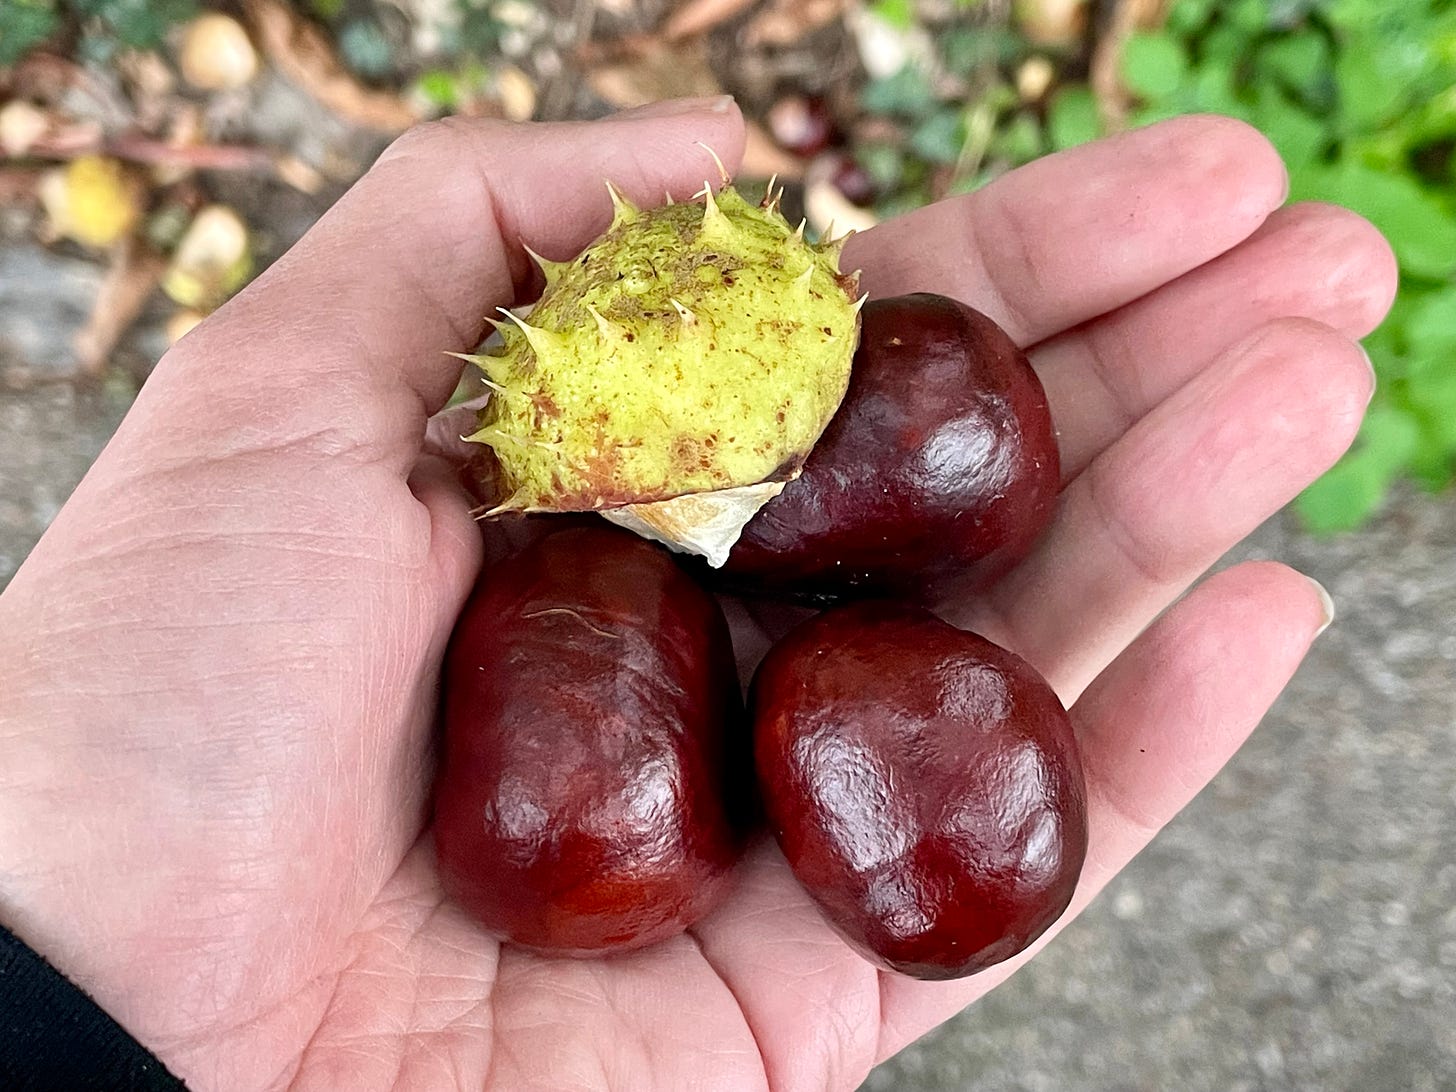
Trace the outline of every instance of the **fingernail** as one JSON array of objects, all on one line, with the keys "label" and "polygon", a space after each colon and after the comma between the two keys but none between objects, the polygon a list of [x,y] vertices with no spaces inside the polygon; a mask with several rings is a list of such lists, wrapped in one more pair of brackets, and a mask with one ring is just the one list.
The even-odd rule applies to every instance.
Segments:
[{"label": "fingernail", "polygon": [[1377,374],[1371,357],[1364,344],[1356,343],[1365,359],[1370,375],[1370,382],[1369,393],[1367,399],[1367,406],[1375,393],[1378,381]]},{"label": "fingernail", "polygon": [[619,119],[639,120],[644,119],[656,119],[681,116],[693,113],[726,113],[731,107],[734,99],[729,94],[691,98],[670,99],[651,103],[618,113],[615,117]]},{"label": "fingernail", "polygon": [[1334,601],[1323,585],[1313,578],[1306,576],[1306,578],[1315,590],[1320,600],[1322,608],[1322,620],[1313,637],[1318,638],[1331,624],[1334,620],[1336,613]]}]

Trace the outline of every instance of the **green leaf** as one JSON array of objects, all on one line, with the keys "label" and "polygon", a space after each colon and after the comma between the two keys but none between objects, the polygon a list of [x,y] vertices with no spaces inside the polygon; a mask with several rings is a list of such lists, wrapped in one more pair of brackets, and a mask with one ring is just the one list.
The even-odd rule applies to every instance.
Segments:
[{"label": "green leaf", "polygon": [[160,45],[169,29],[190,19],[198,12],[195,0],[69,0],[70,5],[78,14],[98,18],[111,32],[121,45],[141,49],[149,49]]},{"label": "green leaf", "polygon": [[424,73],[416,80],[415,87],[430,103],[439,108],[449,110],[455,107],[458,100],[456,81],[449,72],[442,70],[433,70]]},{"label": "green leaf", "polygon": [[1292,197],[1296,200],[1317,200],[1343,205],[1370,219],[1390,242],[1405,272],[1425,277],[1444,278],[1456,271],[1456,223],[1443,206],[1410,177],[1378,172],[1349,162],[1330,168],[1308,168],[1292,175]]},{"label": "green leaf", "polygon": [[903,156],[899,149],[892,145],[883,143],[867,143],[857,147],[855,151],[855,159],[875,183],[875,188],[883,192],[889,192],[898,188],[904,176],[904,163]]},{"label": "green leaf", "polygon": [[1187,88],[1190,110],[1242,117],[1246,112],[1245,105],[1233,94],[1232,67],[1212,59],[1201,64],[1194,72]]},{"label": "green leaf", "polygon": [[1321,122],[1292,103],[1276,87],[1266,86],[1252,114],[1252,121],[1272,142],[1291,171],[1299,169],[1312,161],[1327,145],[1329,138],[1325,127]]},{"label": "green leaf", "polygon": [[1258,56],[1259,69],[1267,72],[1288,89],[1308,98],[1315,96],[1329,76],[1329,47],[1324,36],[1311,29],[1306,29],[1302,32],[1283,35],[1263,45]]},{"label": "green leaf", "polygon": [[1176,91],[1185,77],[1189,66],[1187,54],[1181,43],[1169,33],[1134,33],[1126,42],[1122,59],[1122,75],[1129,88],[1142,97],[1155,100],[1167,97]]},{"label": "green leaf", "polygon": [[1204,38],[1200,45],[1199,54],[1201,62],[1205,65],[1221,65],[1226,74],[1230,75],[1235,67],[1249,55],[1251,44],[1249,37],[1230,25],[1220,24]]},{"label": "green leaf", "polygon": [[1456,374],[1456,287],[1447,287],[1440,290],[1424,293],[1404,324],[1406,339],[1412,356],[1422,361],[1439,361],[1439,366]]},{"label": "green leaf", "polygon": [[965,142],[965,119],[959,109],[945,108],[934,113],[915,130],[910,139],[910,148],[929,162],[948,164],[955,163]]},{"label": "green leaf", "polygon": [[1167,25],[1170,30],[1180,35],[1189,36],[1202,29],[1207,23],[1216,6],[1217,0],[1176,0],[1168,14]]},{"label": "green leaf", "polygon": [[1354,450],[1297,498],[1296,507],[1308,528],[1319,534],[1353,529],[1364,522],[1378,506],[1392,483],[1409,464],[1420,448],[1421,426],[1411,414],[1389,404],[1377,404],[1366,417]]},{"label": "green leaf", "polygon": [[904,30],[910,29],[915,25],[916,17],[912,0],[875,0],[870,6],[871,13],[890,26]]},{"label": "green leaf", "polygon": [[1219,15],[1224,21],[1248,35],[1254,35],[1263,31],[1268,27],[1270,14],[1267,0],[1234,0],[1234,2],[1221,5]]},{"label": "green leaf", "polygon": [[343,27],[338,36],[340,54],[351,69],[368,79],[378,80],[390,74],[393,69],[393,54],[391,44],[378,26],[372,20],[352,20]]},{"label": "green leaf", "polygon": [[1390,66],[1384,62],[1387,52],[1347,48],[1342,50],[1336,60],[1335,79],[1340,97],[1340,109],[1350,128],[1355,131],[1375,129],[1398,111],[1403,103],[1407,84],[1390,71]]},{"label": "green leaf", "polygon": [[1018,113],[1000,129],[992,143],[993,154],[1019,166],[1039,157],[1045,150],[1044,139],[1041,127],[1033,117],[1025,113]]},{"label": "green leaf", "polygon": [[1089,142],[1101,135],[1101,126],[1094,97],[1087,88],[1079,86],[1068,86],[1057,92],[1050,104],[1048,115],[1048,127],[1051,143],[1054,149],[1061,150]]},{"label": "green leaf", "polygon": [[1366,522],[1379,506],[1389,487],[1390,479],[1380,471],[1353,459],[1348,459],[1334,467],[1307,488],[1295,499],[1294,506],[1306,529],[1315,534],[1332,534],[1356,529]]},{"label": "green leaf", "polygon": [[870,81],[861,93],[861,104],[866,111],[872,114],[923,117],[932,112],[938,104],[936,96],[926,75],[917,65],[904,66],[896,75]]},{"label": "green leaf", "polygon": [[59,19],[53,5],[45,0],[8,0],[0,9],[0,67],[8,66],[16,62],[31,49],[45,41],[59,29]]}]

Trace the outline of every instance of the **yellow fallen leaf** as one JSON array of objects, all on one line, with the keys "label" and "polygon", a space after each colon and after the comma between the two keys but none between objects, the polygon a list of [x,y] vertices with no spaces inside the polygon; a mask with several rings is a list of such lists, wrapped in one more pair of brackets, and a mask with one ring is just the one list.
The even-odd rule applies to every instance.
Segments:
[{"label": "yellow fallen leaf", "polygon": [[41,200],[55,232],[89,246],[104,248],[112,246],[128,235],[141,214],[142,191],[138,182],[119,161],[101,156],[87,155],[76,158],[65,167],[49,173],[42,179],[39,189]]}]

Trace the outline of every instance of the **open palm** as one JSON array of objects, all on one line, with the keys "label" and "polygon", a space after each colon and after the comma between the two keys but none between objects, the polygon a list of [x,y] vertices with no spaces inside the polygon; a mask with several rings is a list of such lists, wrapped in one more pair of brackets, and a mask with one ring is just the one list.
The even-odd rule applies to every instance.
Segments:
[{"label": "open palm", "polygon": [[[469,350],[494,306],[528,298],[534,273],[522,247],[564,258],[607,223],[606,177],[641,202],[691,195],[714,170],[700,140],[732,164],[742,147],[742,124],[727,102],[669,104],[588,126],[445,123],[405,136],[296,249],[162,361],[120,431],[0,602],[0,918],[53,960],[196,1089],[850,1089],[876,1063],[1001,981],[1031,954],[969,980],[929,985],[875,972],[825,926],[770,842],[752,848],[729,900],[688,934],[639,954],[593,961],[552,961],[490,942],[439,891],[427,829],[437,668],[456,613],[480,564],[481,541],[444,448],[425,447],[426,422],[446,401],[456,377],[442,350]],[[1030,558],[988,596],[944,605],[948,615],[1028,657],[1072,706],[1088,766],[1092,848],[1071,918],[1222,765],[1278,694],[1326,617],[1316,588],[1278,564],[1248,564],[1219,574],[1163,613],[1211,563],[1331,463],[1354,437],[1373,379],[1355,339],[1380,320],[1394,291],[1394,264],[1374,229],[1341,209],[1283,205],[1284,170],[1258,134],[1225,119],[1188,117],[1057,156],[855,239],[846,256],[873,295],[937,290],[987,311],[1026,346],[1047,388],[1060,435],[1065,480],[1058,520]],[[747,668],[769,639],[739,610],[734,629]]]}]

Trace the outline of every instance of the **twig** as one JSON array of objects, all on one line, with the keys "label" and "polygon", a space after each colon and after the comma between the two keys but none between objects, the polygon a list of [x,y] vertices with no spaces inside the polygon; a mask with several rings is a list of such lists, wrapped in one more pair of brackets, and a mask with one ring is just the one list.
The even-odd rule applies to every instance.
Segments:
[{"label": "twig", "polygon": [[103,281],[86,324],[77,334],[73,343],[82,374],[93,378],[103,373],[114,348],[144,309],[166,267],[165,259],[134,238],[128,238],[114,253],[112,263]]},{"label": "twig", "polygon": [[1103,127],[1111,133],[1126,127],[1131,98],[1121,79],[1122,60],[1127,41],[1136,30],[1157,28],[1166,19],[1171,0],[1114,0],[1106,30],[1099,36],[1090,61],[1089,82]]}]

